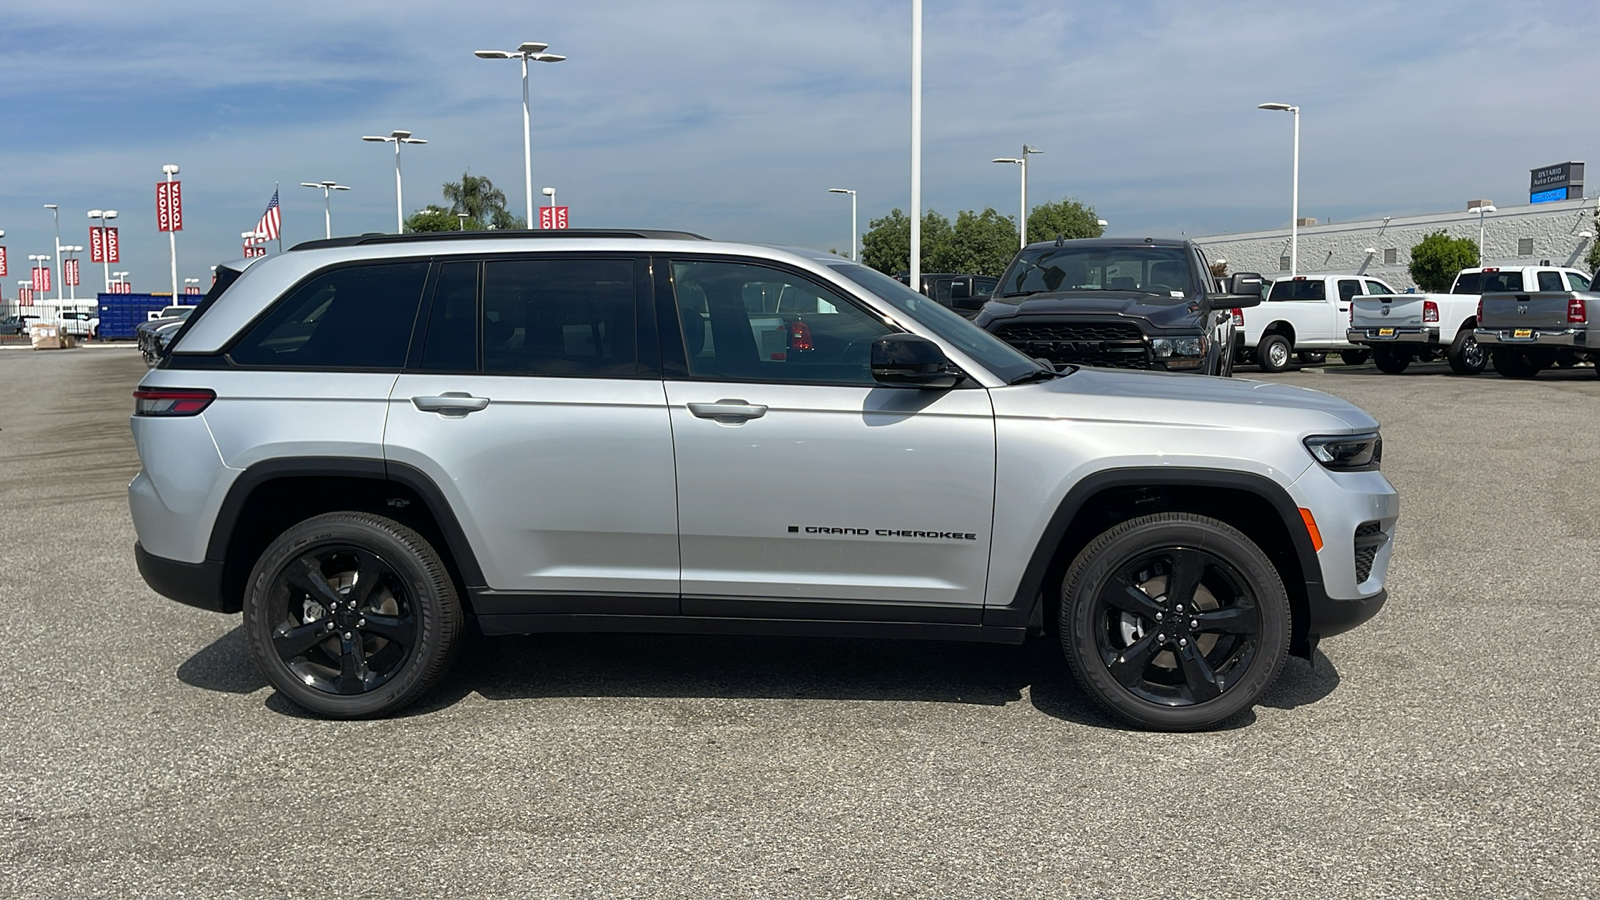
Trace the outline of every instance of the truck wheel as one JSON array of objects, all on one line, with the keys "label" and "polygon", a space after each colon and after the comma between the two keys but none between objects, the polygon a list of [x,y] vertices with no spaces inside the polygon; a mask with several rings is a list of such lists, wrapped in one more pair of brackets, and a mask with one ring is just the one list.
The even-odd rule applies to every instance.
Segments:
[{"label": "truck wheel", "polygon": [[1515,348],[1496,348],[1491,355],[1497,373],[1504,377],[1522,379],[1535,377],[1542,367],[1525,351]]},{"label": "truck wheel", "polygon": [[1386,374],[1400,374],[1408,367],[1412,359],[1412,354],[1408,350],[1391,347],[1377,347],[1372,350],[1373,360],[1380,371]]},{"label": "truck wheel", "polygon": [[1266,555],[1241,532],[1218,520],[1187,513],[1160,513],[1124,521],[1096,538],[1074,560],[1063,581],[1059,625],[1064,651],[1075,678],[1106,709],[1137,726],[1164,731],[1190,731],[1214,726],[1247,710],[1277,677],[1289,649],[1289,598],[1278,574]]},{"label": "truck wheel", "polygon": [[1263,372],[1272,373],[1282,372],[1288,367],[1292,354],[1292,346],[1284,336],[1275,334],[1264,337],[1257,346],[1255,352],[1259,367]]},{"label": "truck wheel", "polygon": [[1297,357],[1301,363],[1314,365],[1319,364],[1323,364],[1326,360],[1326,353],[1322,352],[1306,351],[1297,352]]},{"label": "truck wheel", "polygon": [[1348,365],[1360,365],[1366,362],[1370,356],[1370,351],[1364,350],[1348,350],[1340,352],[1340,357],[1343,362]]},{"label": "truck wheel", "polygon": [[1487,365],[1487,353],[1477,342],[1474,333],[1465,329],[1459,332],[1449,348],[1447,359],[1451,369],[1457,375],[1469,376],[1479,374]]},{"label": "truck wheel", "polygon": [[411,703],[428,690],[448,669],[464,619],[453,582],[437,551],[416,532],[392,520],[362,512],[335,512],[311,518],[291,527],[270,544],[253,568],[243,604],[247,641],[253,659],[270,683],[292,702],[316,714],[334,718],[357,718],[389,714]]}]

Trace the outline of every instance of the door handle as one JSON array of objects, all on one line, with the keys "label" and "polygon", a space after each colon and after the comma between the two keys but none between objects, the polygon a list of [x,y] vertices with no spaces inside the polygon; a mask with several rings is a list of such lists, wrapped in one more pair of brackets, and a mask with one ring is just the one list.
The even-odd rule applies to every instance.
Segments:
[{"label": "door handle", "polygon": [[735,423],[764,416],[768,409],[766,405],[750,404],[740,399],[724,399],[713,403],[691,402],[687,404],[689,411],[697,417],[711,419],[727,423]]},{"label": "door handle", "polygon": [[445,392],[436,396],[422,396],[410,398],[417,410],[428,412],[436,412],[447,415],[463,416],[471,412],[482,410],[489,404],[490,398],[478,397],[462,392]]}]

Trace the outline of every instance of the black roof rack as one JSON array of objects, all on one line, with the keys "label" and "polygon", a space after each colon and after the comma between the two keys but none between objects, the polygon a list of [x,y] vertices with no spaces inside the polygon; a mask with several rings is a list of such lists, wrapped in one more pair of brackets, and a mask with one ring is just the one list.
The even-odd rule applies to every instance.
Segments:
[{"label": "black roof rack", "polygon": [[615,238],[657,239],[662,240],[711,240],[701,235],[684,231],[649,229],[565,229],[557,230],[495,229],[491,230],[409,233],[403,234],[375,233],[307,241],[291,246],[290,251],[357,246],[375,244],[498,239]]}]

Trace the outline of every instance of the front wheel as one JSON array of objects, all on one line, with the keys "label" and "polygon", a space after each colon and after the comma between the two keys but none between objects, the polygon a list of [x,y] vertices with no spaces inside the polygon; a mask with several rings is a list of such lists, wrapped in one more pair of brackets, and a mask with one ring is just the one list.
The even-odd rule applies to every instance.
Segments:
[{"label": "front wheel", "polygon": [[1400,374],[1408,367],[1413,357],[1409,350],[1392,347],[1377,347],[1372,350],[1374,362],[1379,370],[1386,374]]},{"label": "front wheel", "polygon": [[1292,344],[1282,335],[1275,334],[1264,337],[1256,347],[1255,354],[1261,371],[1269,373],[1278,373],[1284,371],[1289,365],[1292,354]]},{"label": "front wheel", "polygon": [[1131,723],[1155,730],[1186,731],[1212,727],[1248,709],[1277,677],[1288,651],[1290,614],[1286,589],[1269,559],[1247,536],[1222,521],[1187,513],[1161,513],[1128,520],[1101,534],[1077,555],[1063,581],[1059,621],[1062,646],[1075,679],[1104,707]]},{"label": "front wheel", "polygon": [[1451,369],[1456,375],[1471,376],[1481,373],[1488,363],[1487,352],[1476,340],[1475,336],[1470,330],[1464,329],[1456,335],[1447,353],[1447,359]]},{"label": "front wheel", "polygon": [[292,702],[316,714],[334,718],[358,718],[395,712],[424,694],[447,670],[462,626],[463,615],[454,584],[440,556],[422,536],[393,520],[361,512],[335,512],[308,519],[288,529],[270,544],[253,568],[244,603],[247,642],[253,659],[271,684]]}]

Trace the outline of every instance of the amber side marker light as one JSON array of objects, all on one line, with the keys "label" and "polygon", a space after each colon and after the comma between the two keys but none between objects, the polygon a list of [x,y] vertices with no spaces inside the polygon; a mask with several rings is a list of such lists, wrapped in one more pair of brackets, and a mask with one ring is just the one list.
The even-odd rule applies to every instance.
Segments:
[{"label": "amber side marker light", "polygon": [[1304,508],[1299,508],[1299,512],[1310,537],[1314,550],[1320,552],[1324,545],[1323,539],[1310,509]]}]

